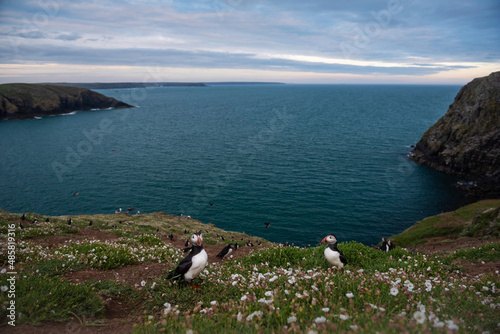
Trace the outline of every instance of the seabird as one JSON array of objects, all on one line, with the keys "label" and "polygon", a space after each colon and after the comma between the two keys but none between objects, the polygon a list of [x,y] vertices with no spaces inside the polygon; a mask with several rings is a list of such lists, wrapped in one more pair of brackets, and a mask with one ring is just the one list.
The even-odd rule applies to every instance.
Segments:
[{"label": "seabird", "polygon": [[19,223],[19,227],[20,229],[24,229],[24,225],[23,227],[22,223]]},{"label": "seabird", "polygon": [[263,223],[266,225],[266,229],[268,229],[271,224],[272,223],[267,222]]},{"label": "seabird", "polygon": [[169,239],[172,240],[173,240],[174,237],[172,233],[171,232],[168,236]]},{"label": "seabird", "polygon": [[46,222],[50,222],[50,220],[47,216],[46,221]]},{"label": "seabird", "polygon": [[127,214],[130,212],[135,210],[135,208],[128,208],[126,211]]},{"label": "seabird", "polygon": [[118,214],[122,212],[122,208],[117,209],[119,210],[115,210],[115,214]]},{"label": "seabird", "polygon": [[73,196],[75,196],[79,195],[79,191],[75,192],[74,191]]},{"label": "seabird", "polygon": [[337,239],[334,234],[330,234],[322,239],[321,243],[328,243],[328,247],[325,249],[324,253],[325,257],[329,263],[340,268],[347,264],[347,260],[343,253],[337,248]]},{"label": "seabird", "polygon": [[93,221],[91,219],[89,222],[89,226],[92,226],[93,225]]},{"label": "seabird", "polygon": [[137,215],[141,214],[140,213],[140,211],[138,211],[134,214]]},{"label": "seabird", "polygon": [[189,239],[187,239],[184,246],[187,247],[189,247]]},{"label": "seabird", "polygon": [[72,220],[70,217],[68,220],[68,224],[71,228],[72,224]]},{"label": "seabird", "polygon": [[32,224],[34,224],[38,223],[38,219],[36,217],[32,222]]},{"label": "seabird", "polygon": [[222,259],[227,256],[231,254],[235,248],[236,247],[232,244],[229,244],[223,248],[216,256],[217,257]]},{"label": "seabird", "polygon": [[250,240],[248,240],[248,242],[246,244],[247,246],[252,247],[254,246]]},{"label": "seabird", "polygon": [[21,218],[21,220],[25,220],[26,219],[26,215],[24,212]]},{"label": "seabird", "polygon": [[[180,262],[176,269],[169,272],[167,279],[179,279],[181,278],[192,286],[192,281],[205,267],[208,261],[208,256],[206,252],[203,247],[203,240],[201,230],[193,234],[190,239],[192,246],[191,252]],[[195,288],[200,288],[198,287],[192,287]]]},{"label": "seabird", "polygon": [[382,243],[379,249],[385,252],[387,252],[395,248],[395,245],[388,239],[384,239],[386,238],[382,237]]}]

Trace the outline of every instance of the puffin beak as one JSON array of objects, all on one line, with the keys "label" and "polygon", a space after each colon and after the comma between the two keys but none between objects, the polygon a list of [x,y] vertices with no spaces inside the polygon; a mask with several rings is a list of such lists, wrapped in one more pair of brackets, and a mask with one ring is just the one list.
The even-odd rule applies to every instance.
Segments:
[{"label": "puffin beak", "polygon": [[327,238],[325,237],[324,237],[321,242],[322,243],[326,243],[325,239]]},{"label": "puffin beak", "polygon": [[200,236],[197,240],[197,243],[200,247],[202,244],[202,242]]}]

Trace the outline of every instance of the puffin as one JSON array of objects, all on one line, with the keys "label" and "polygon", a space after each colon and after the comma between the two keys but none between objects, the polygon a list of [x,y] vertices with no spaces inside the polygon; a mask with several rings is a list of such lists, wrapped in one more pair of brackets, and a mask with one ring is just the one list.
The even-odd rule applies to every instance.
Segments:
[{"label": "puffin", "polygon": [[328,243],[328,247],[325,249],[324,253],[325,257],[329,263],[340,268],[344,267],[347,263],[347,260],[343,253],[337,248],[337,239],[334,234],[330,234],[322,239],[321,243]]},{"label": "puffin", "polygon": [[386,238],[382,237],[382,243],[379,249],[385,252],[387,252],[395,248],[394,244],[388,239],[384,239]]},{"label": "puffin", "polygon": [[221,250],[216,256],[217,257],[222,259],[227,256],[228,256],[236,249],[234,244],[229,244]]},{"label": "puffin", "polygon": [[[201,230],[193,234],[190,239],[192,246],[191,251],[179,264],[176,269],[169,272],[167,279],[182,279],[192,286],[192,281],[205,267],[208,261],[208,256],[206,252],[203,247],[203,240]],[[195,286],[194,286],[193,289],[200,288]]]}]

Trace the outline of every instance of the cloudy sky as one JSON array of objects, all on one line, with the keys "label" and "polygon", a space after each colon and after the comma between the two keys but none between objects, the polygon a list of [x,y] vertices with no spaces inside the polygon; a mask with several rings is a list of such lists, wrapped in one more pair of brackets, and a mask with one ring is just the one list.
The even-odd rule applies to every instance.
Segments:
[{"label": "cloudy sky", "polygon": [[290,83],[377,83],[464,84],[475,78],[500,70],[500,0],[245,0],[33,0],[0,0],[0,83],[15,82],[58,82],[171,81],[194,82],[223,81],[276,81]]}]

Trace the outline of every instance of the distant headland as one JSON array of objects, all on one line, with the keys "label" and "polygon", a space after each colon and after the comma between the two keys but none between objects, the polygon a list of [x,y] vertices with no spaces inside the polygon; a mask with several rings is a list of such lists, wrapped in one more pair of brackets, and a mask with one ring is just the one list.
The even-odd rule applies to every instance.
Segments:
[{"label": "distant headland", "polygon": [[103,83],[99,82],[89,83],[69,83],[64,82],[60,83],[46,83],[52,85],[77,87],[91,89],[118,89],[137,88],[160,87],[202,87],[222,85],[249,85],[284,84],[277,82],[125,82]]},{"label": "distant headland", "polygon": [[0,85],[0,119],[26,119],[43,116],[62,114],[78,110],[104,109],[107,108],[131,108],[133,106],[85,88],[51,85],[14,83],[16,84],[4,84]]}]

